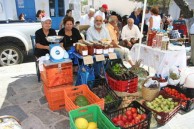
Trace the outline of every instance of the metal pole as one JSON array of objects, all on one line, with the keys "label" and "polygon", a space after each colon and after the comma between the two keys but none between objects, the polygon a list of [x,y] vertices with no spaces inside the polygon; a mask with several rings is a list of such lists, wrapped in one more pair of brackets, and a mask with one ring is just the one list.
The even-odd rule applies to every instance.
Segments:
[{"label": "metal pole", "polygon": [[[141,34],[143,34],[144,21],[146,8],[147,2],[147,0],[144,0],[144,5],[142,19],[141,30]],[[140,46],[142,43],[142,38],[144,37],[140,38],[139,44],[138,53],[137,60],[139,60],[140,54]]]}]

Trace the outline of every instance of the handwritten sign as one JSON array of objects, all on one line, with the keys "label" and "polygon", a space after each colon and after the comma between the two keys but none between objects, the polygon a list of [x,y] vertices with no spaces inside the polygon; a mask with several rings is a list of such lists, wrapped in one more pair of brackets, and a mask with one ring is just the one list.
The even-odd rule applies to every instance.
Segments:
[{"label": "handwritten sign", "polygon": [[109,53],[108,56],[109,54],[109,59],[113,60],[111,59],[117,59],[117,57],[116,53]]},{"label": "handwritten sign", "polygon": [[106,60],[105,59],[104,55],[95,55],[96,61],[97,62],[102,61]]},{"label": "handwritten sign", "polygon": [[95,63],[93,61],[93,57],[91,56],[85,56],[84,58],[83,56],[83,61],[85,65],[91,64]]}]

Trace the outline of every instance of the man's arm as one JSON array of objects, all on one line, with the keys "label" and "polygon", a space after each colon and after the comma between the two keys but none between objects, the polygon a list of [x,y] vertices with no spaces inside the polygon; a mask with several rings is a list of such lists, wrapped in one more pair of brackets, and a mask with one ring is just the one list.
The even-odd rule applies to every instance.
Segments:
[{"label": "man's arm", "polygon": [[93,41],[91,28],[90,27],[87,31],[86,36],[86,40],[89,41]]},{"label": "man's arm", "polygon": [[125,35],[126,35],[126,32],[125,25],[122,30],[121,37],[123,41],[123,46],[128,47],[126,46],[131,46],[131,42],[128,41]]}]

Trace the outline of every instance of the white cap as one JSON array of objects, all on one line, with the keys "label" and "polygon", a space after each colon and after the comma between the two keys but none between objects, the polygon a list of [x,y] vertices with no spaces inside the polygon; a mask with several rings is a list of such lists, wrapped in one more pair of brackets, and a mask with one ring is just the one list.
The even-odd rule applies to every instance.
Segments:
[{"label": "white cap", "polygon": [[95,12],[95,9],[94,8],[90,8],[89,11],[90,12]]},{"label": "white cap", "polygon": [[50,17],[46,16],[42,18],[41,17],[41,22],[46,22],[44,21],[48,20],[52,21]]}]

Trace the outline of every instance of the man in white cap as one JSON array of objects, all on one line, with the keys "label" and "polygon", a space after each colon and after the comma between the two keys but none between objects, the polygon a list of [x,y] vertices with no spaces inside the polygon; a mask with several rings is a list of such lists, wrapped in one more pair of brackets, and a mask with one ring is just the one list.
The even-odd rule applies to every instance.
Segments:
[{"label": "man in white cap", "polygon": [[92,26],[94,22],[94,16],[93,18],[95,11],[95,9],[91,8],[90,7],[88,14],[86,14],[82,16],[81,17],[80,21],[80,25],[88,25]]},{"label": "man in white cap", "polygon": [[46,40],[47,35],[48,36],[52,36],[56,35],[56,34],[55,30],[51,28],[52,22],[51,18],[46,16],[47,17],[43,17],[41,20],[42,28],[36,31],[35,34],[35,50],[34,54],[36,57],[37,58],[42,57],[40,56],[45,56],[48,52],[49,54],[49,44],[52,44]]},{"label": "man in white cap", "polygon": [[102,18],[104,22],[105,20],[105,13],[108,9],[108,5],[107,4],[103,4],[100,8],[95,14],[94,17],[95,17],[100,15]]}]

